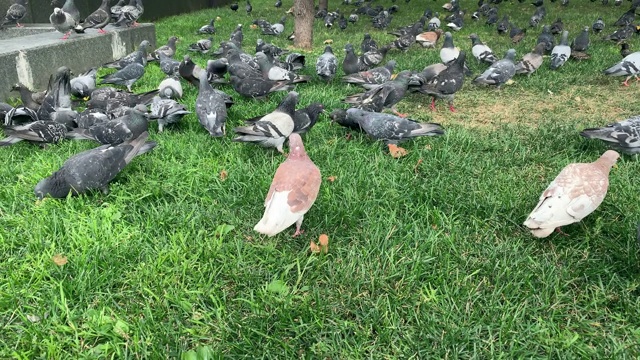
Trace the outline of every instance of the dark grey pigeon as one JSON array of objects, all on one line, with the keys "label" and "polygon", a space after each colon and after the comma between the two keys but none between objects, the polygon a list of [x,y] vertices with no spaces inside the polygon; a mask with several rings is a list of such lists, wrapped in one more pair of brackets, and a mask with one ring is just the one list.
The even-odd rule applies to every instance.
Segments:
[{"label": "dark grey pigeon", "polygon": [[537,43],[543,43],[544,45],[544,49],[545,53],[550,53],[555,45],[555,39],[553,35],[551,34],[549,25],[545,25],[540,35],[538,36]]},{"label": "dark grey pigeon", "polygon": [[615,26],[622,27],[630,25],[635,21],[635,17],[636,7],[632,6],[629,10],[619,17],[617,21],[613,24]]},{"label": "dark grey pigeon", "polygon": [[55,7],[53,12],[49,18],[51,25],[59,32],[64,34],[62,40],[68,39],[70,35],[72,30],[77,26],[76,22],[71,15],[65,12],[60,8]]},{"label": "dark grey pigeon", "polygon": [[633,25],[627,25],[629,26],[622,27],[618,29],[611,34],[603,38],[605,40],[609,40],[614,41],[618,43],[623,42],[630,39],[636,31],[636,27]]},{"label": "dark grey pigeon", "polygon": [[160,47],[155,50],[148,55],[147,60],[150,61],[156,61],[160,60],[160,54],[162,54],[166,57],[171,58],[175,55],[176,49],[176,43],[180,40],[175,36],[171,36],[168,40],[167,44]]},{"label": "dark grey pigeon", "polygon": [[119,18],[122,13],[122,8],[125,4],[126,0],[120,0],[113,6],[111,6],[110,10],[111,16],[111,20],[112,22],[116,22]]},{"label": "dark grey pigeon", "polygon": [[237,47],[241,47],[242,46],[243,38],[244,38],[242,28],[242,24],[238,24],[234,31],[231,33],[229,41],[234,43]]},{"label": "dark grey pigeon", "polygon": [[262,77],[258,78],[253,77],[241,78],[231,74],[230,82],[235,91],[246,97],[257,98],[261,98],[272,92],[279,91],[290,91],[295,86],[288,81],[276,81],[266,80]]},{"label": "dark grey pigeon", "polygon": [[79,129],[87,129],[97,124],[109,121],[109,118],[105,112],[101,109],[86,109],[78,114],[76,121]]},{"label": "dark grey pigeon", "polygon": [[320,114],[324,111],[324,106],[320,103],[312,103],[312,104],[304,108],[296,110],[293,117],[294,125],[293,133],[303,134],[309,131],[316,123]]},{"label": "dark grey pigeon", "polygon": [[441,125],[434,123],[421,123],[389,114],[370,112],[359,109],[351,108],[346,111],[347,116],[352,121],[358,123],[363,131],[376,140],[381,140],[387,144],[394,144],[417,137],[424,136],[432,136],[445,134]]},{"label": "dark grey pigeon", "polygon": [[12,91],[17,91],[20,93],[20,97],[23,105],[32,110],[36,111],[40,108],[41,104],[36,101],[35,97],[35,93],[33,92],[27,87],[23,83],[19,83],[12,86]]},{"label": "dark grey pigeon", "polygon": [[5,25],[15,23],[18,28],[24,26],[18,22],[26,15],[27,10],[26,8],[27,0],[14,0],[14,2],[8,9],[4,18],[0,23],[0,29],[2,29]]},{"label": "dark grey pigeon", "polygon": [[346,55],[343,61],[342,68],[345,75],[349,75],[360,71],[357,54],[356,56],[353,46],[350,44],[346,44],[345,49]]},{"label": "dark grey pigeon", "polygon": [[180,76],[196,87],[199,87],[199,79],[202,72],[205,72],[205,70],[196,65],[191,59],[188,55],[184,55],[183,60],[179,65],[178,71]]},{"label": "dark grey pigeon", "polygon": [[185,106],[171,99],[164,99],[158,96],[155,96],[150,108],[149,120],[158,120],[158,131],[163,132],[165,125],[171,124],[179,122],[184,116],[191,113],[191,112],[187,110]]},{"label": "dark grey pigeon", "polygon": [[394,80],[388,81],[381,85],[366,92],[361,94],[357,94],[347,97],[343,102],[356,105],[356,107],[369,111],[380,112],[385,108],[390,108],[394,113],[404,117],[406,114],[399,114],[395,107],[395,106],[404,96],[407,90],[409,80],[411,76],[411,71],[406,70],[399,73]]},{"label": "dark grey pigeon", "polygon": [[365,33],[363,39],[361,43],[361,51],[364,53],[374,50],[378,50],[378,46],[376,42],[372,39],[370,34],[369,33]]},{"label": "dark grey pigeon", "polygon": [[260,70],[259,65],[257,70],[247,63],[241,60],[239,52],[235,49],[231,49],[228,53],[227,59],[229,64],[228,67],[228,71],[230,75],[235,76],[242,79],[247,78],[263,78],[263,74]]},{"label": "dark grey pigeon", "polygon": [[361,127],[355,118],[347,116],[346,110],[342,109],[334,109],[329,116],[333,122],[335,122],[340,125],[349,129],[357,131],[362,131]]},{"label": "dark grey pigeon", "polygon": [[92,28],[98,29],[98,33],[106,33],[103,28],[108,25],[111,19],[109,4],[109,0],[103,0],[99,8],[88,16],[81,25],[79,25],[74,29],[78,33],[84,33],[85,29]]},{"label": "dark grey pigeon", "polygon": [[69,138],[79,140],[92,140],[104,145],[117,145],[135,139],[148,130],[148,121],[145,114],[148,111],[144,105],[136,105],[136,107],[127,109],[125,115],[115,119],[95,124],[87,129],[75,129],[66,136]]},{"label": "dark grey pigeon", "polygon": [[345,76],[342,78],[344,82],[360,85],[366,89],[371,89],[380,85],[390,80],[397,62],[390,60],[385,66],[377,67],[367,71],[363,71]]},{"label": "dark grey pigeon", "polygon": [[488,85],[493,85],[499,88],[514,76],[516,71],[515,62],[515,56],[516,52],[515,49],[509,49],[506,54],[505,58],[494,63],[483,73],[474,79],[474,83]]},{"label": "dark grey pigeon", "polygon": [[215,26],[214,25],[215,19],[211,19],[208,25],[205,25],[201,27],[198,31],[199,34],[215,34],[216,32]]},{"label": "dark grey pigeon", "polygon": [[163,53],[159,53],[160,68],[166,75],[170,76],[179,75],[180,62],[168,56]]},{"label": "dark grey pigeon", "polygon": [[439,74],[443,71],[449,67],[441,63],[435,63],[426,67],[420,72],[414,72],[411,77],[409,81],[409,85],[410,89],[418,88],[430,82]]},{"label": "dark grey pigeon", "polygon": [[86,72],[70,80],[71,91],[72,95],[82,98],[89,97],[96,88],[96,79],[97,69],[93,67]]},{"label": "dark grey pigeon", "polygon": [[47,93],[43,102],[37,112],[39,120],[53,120],[64,124],[70,129],[76,126],[75,122],[76,112],[71,109],[72,104],[71,99],[70,70],[65,66],[58,68],[55,74],[50,77]]},{"label": "dark grey pigeon", "polygon": [[226,131],[225,126],[227,115],[227,110],[225,102],[218,92],[215,92],[207,80],[207,75],[206,72],[201,75],[200,79],[199,93],[195,103],[196,111],[200,124],[209,132],[212,137],[223,137]]},{"label": "dark grey pigeon", "polygon": [[9,146],[25,140],[41,144],[55,144],[65,139],[67,132],[66,126],[58,122],[47,120],[45,121],[40,120],[24,125],[18,125],[11,127],[4,128],[5,135],[8,137],[0,140],[0,147],[5,146]]},{"label": "dark grey pigeon", "polygon": [[561,19],[562,18],[557,18],[555,22],[551,24],[550,30],[551,34],[556,35],[562,33],[564,29],[564,25]]},{"label": "dark grey pigeon", "polygon": [[252,6],[249,1],[250,0],[247,0],[245,8],[247,15],[249,15],[252,11]]},{"label": "dark grey pigeon", "polygon": [[453,104],[455,93],[462,88],[464,81],[464,64],[466,57],[466,51],[461,51],[457,58],[445,69],[441,71],[431,80],[422,85],[419,91],[432,97],[432,101],[430,106],[432,110],[435,110],[435,99],[441,99],[448,102],[450,111],[455,112]]},{"label": "dark grey pigeon", "polygon": [[283,100],[274,111],[255,120],[249,125],[241,127],[237,127],[233,130],[238,134],[232,141],[256,143],[264,147],[275,147],[280,153],[284,153],[283,146],[284,142],[293,131],[295,126],[293,118],[298,100],[298,92],[291,91]]},{"label": "dark grey pigeon", "polygon": [[388,45],[384,46],[377,50],[372,50],[361,55],[358,59],[358,63],[359,71],[365,71],[375,67],[382,63],[387,53],[392,47]]},{"label": "dark grey pigeon", "polygon": [[228,70],[229,64],[228,60],[225,58],[221,58],[216,60],[207,60],[207,69],[206,69],[208,76],[208,81],[211,83],[228,83],[224,77]]},{"label": "dark grey pigeon", "polygon": [[316,72],[321,79],[325,81],[330,81],[335,75],[337,70],[338,64],[338,59],[333,53],[331,46],[326,46],[323,54],[317,59],[316,66]]},{"label": "dark grey pigeon", "polygon": [[595,33],[599,33],[603,31],[605,27],[605,24],[601,16],[592,24],[592,28]]},{"label": "dark grey pigeon", "polygon": [[591,139],[598,139],[603,141],[610,147],[618,151],[631,155],[640,154],[640,116],[635,116],[619,122],[613,123],[601,128],[591,128],[583,130],[580,134],[582,136]]},{"label": "dark grey pigeon", "polygon": [[586,51],[589,47],[590,43],[589,34],[589,27],[585,26],[582,31],[575,39],[572,43],[571,45],[571,49],[575,51],[579,51],[582,52]]},{"label": "dark grey pigeon", "polygon": [[128,65],[124,68],[112,74],[106,76],[101,80],[101,84],[107,84],[122,85],[126,86],[130,93],[132,91],[131,86],[138,80],[144,76],[145,70],[144,66],[138,63],[133,63]]},{"label": "dark grey pigeon", "polygon": [[65,161],[61,168],[50,176],[40,181],[36,186],[34,191],[37,198],[41,199],[47,196],[54,198],[66,198],[69,194],[74,195],[82,194],[89,190],[100,189],[105,193],[109,192],[108,185],[124,168],[136,156],[149,151],[156,146],[156,142],[145,142],[149,134],[146,132],[136,139],[116,146],[105,145],[79,153]]},{"label": "dark grey pigeon", "polygon": [[141,17],[144,12],[144,8],[142,0],[130,0],[129,5],[123,6],[122,11],[118,19],[114,25],[117,26],[125,26],[129,27],[138,25],[137,20]]},{"label": "dark grey pigeon", "polygon": [[116,61],[109,63],[105,64],[104,67],[118,69],[122,69],[131,64],[136,63],[146,66],[147,62],[147,53],[150,48],[150,44],[148,40],[143,40],[135,51]]},{"label": "dark grey pigeon", "polygon": [[133,94],[110,87],[102,87],[92,91],[90,100],[86,104],[88,108],[96,108],[103,109],[107,113],[115,108],[126,107],[133,107],[139,104],[148,104],[152,101],[153,97],[158,94],[158,90],[153,90],[148,92],[137,94]]}]

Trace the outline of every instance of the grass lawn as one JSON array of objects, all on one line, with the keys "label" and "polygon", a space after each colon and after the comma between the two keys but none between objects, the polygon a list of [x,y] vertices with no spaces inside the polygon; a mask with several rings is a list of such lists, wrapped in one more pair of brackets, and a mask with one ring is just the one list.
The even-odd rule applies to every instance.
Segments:
[{"label": "grass lawn", "polygon": [[[267,102],[243,99],[228,86],[220,87],[236,98],[227,122],[228,135],[221,139],[211,138],[192,114],[160,135],[154,125],[150,136],[160,144],[153,152],[138,158],[115,179],[107,196],[99,192],[64,200],[35,201],[34,184],[54,171],[70,156],[96,145],[87,141],[70,141],[42,150],[26,142],[2,150],[0,211],[0,358],[34,359],[123,358],[332,358],[337,359],[476,358],[480,359],[551,358],[638,358],[640,354],[640,275],[636,226],[640,218],[637,181],[640,165],[635,157],[623,156],[611,173],[609,192],[601,207],[580,223],[562,229],[570,236],[555,234],[546,239],[536,240],[521,225],[548,184],[567,163],[593,161],[607,149],[601,143],[581,138],[577,133],[585,127],[599,126],[640,113],[640,83],[621,88],[621,79],[604,77],[600,71],[621,59],[618,47],[592,34],[591,60],[569,62],[557,72],[548,69],[548,57],[538,72],[498,91],[473,85],[469,77],[454,102],[459,113],[450,113],[440,101],[436,114],[427,110],[429,98],[412,94],[398,105],[414,119],[439,122],[446,128],[446,136],[404,142],[408,155],[397,160],[389,156],[383,146],[358,133],[347,141],[347,131],[324,118],[304,139],[309,154],[325,178],[317,201],[304,220],[305,235],[291,239],[294,227],[270,239],[251,230],[262,216],[264,199],[275,170],[284,158],[278,152],[231,141],[233,128],[249,118],[271,111],[286,93],[274,93]],[[275,22],[291,4],[290,0],[278,11],[271,1],[253,1],[254,16],[219,8],[157,21],[157,42],[162,45],[170,35],[180,36],[178,58],[199,38],[194,32],[212,17],[220,16],[214,41],[226,40],[237,23],[245,24],[245,49],[251,53],[258,37],[287,47],[292,20],[281,38],[263,37],[248,26],[258,16]],[[605,34],[613,31],[612,23],[628,8],[576,0],[564,9],[559,2],[547,4],[546,25],[561,16],[572,38],[601,15],[608,25]],[[348,40],[359,47],[365,29],[381,44],[394,38],[372,28],[369,20],[363,16],[344,32],[314,24],[314,51],[308,54],[306,74],[315,74],[315,60],[330,38],[340,59]],[[315,81],[297,86],[302,105],[321,100],[329,110],[342,106],[340,99],[360,89],[335,81],[328,85]],[[468,35],[475,31],[501,57],[512,45],[508,37],[467,17],[464,29],[453,35],[456,46],[470,50]],[[413,46],[407,53],[389,52],[400,69],[420,69],[439,60],[438,52]],[[438,11],[442,2],[415,0],[401,6],[389,29],[414,22],[426,5]],[[523,28],[535,9],[528,3],[501,3],[499,15],[508,14]],[[139,92],[155,88],[164,75],[153,63],[134,89]],[[329,254],[310,255],[309,242],[322,234],[329,235]],[[516,49],[518,58],[532,49],[540,29],[531,29]],[[198,91],[184,82],[183,102],[193,109]],[[486,67],[468,55],[468,64],[476,75]],[[462,0],[462,7],[474,12],[476,1]],[[640,40],[634,35],[630,48],[640,50]],[[209,56],[191,54],[203,66]],[[353,8],[339,5],[348,16]]]}]

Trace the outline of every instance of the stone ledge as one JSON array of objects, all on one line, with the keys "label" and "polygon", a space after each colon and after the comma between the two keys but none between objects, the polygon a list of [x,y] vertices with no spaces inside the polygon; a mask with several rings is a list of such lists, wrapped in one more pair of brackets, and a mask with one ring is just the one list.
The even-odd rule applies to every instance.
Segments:
[{"label": "stone ledge", "polygon": [[22,30],[15,29],[13,34],[31,34],[0,41],[0,63],[9,65],[0,67],[0,98],[19,97],[17,93],[10,92],[11,86],[19,82],[35,90],[43,90],[47,88],[49,76],[62,66],[68,66],[76,75],[94,67],[98,67],[105,63],[116,60],[133,51],[141,41],[148,40],[154,49],[156,40],[154,24],[141,24],[134,28],[117,28],[110,25],[105,28],[107,34],[101,34],[93,29],[87,29],[85,34],[72,33],[69,40],[61,40],[63,34],[56,32],[49,24],[34,24]]}]

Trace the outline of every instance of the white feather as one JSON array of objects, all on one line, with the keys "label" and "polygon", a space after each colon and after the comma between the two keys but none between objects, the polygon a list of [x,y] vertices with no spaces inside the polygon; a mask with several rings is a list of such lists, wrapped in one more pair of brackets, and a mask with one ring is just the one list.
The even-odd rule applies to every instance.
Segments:
[{"label": "white feather", "polygon": [[282,191],[280,192],[274,191],[270,199],[267,199],[265,203],[265,211],[261,220],[255,225],[254,230],[260,233],[270,236],[276,235],[295,223],[301,220],[306,212],[307,211],[295,213],[293,212],[288,204],[288,196],[291,191]]}]

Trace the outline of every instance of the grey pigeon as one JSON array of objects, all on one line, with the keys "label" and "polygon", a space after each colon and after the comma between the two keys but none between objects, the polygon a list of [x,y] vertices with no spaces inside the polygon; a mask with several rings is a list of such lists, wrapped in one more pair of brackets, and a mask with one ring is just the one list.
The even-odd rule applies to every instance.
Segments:
[{"label": "grey pigeon", "polygon": [[621,152],[631,155],[640,154],[640,116],[635,116],[618,122],[613,123],[601,128],[589,128],[584,130],[579,134],[582,136],[591,139],[598,139],[603,141],[610,147]]},{"label": "grey pigeon", "polygon": [[130,93],[132,91],[131,86],[138,80],[144,76],[145,70],[144,66],[138,63],[133,63],[128,65],[124,68],[112,74],[108,75],[101,79],[101,84],[107,84],[122,85],[126,86]]},{"label": "grey pigeon", "polygon": [[199,82],[200,74],[205,71],[193,62],[188,55],[184,55],[183,60],[179,65],[178,71],[180,76],[196,87],[199,87]]},{"label": "grey pigeon", "polygon": [[409,81],[409,85],[410,89],[414,89],[430,82],[439,74],[443,71],[449,67],[441,63],[436,63],[431,65],[426,66],[421,72],[413,72],[413,73]]},{"label": "grey pigeon", "polygon": [[342,68],[345,75],[349,75],[360,71],[358,62],[358,58],[354,51],[352,44],[347,44],[345,47],[346,56],[345,57],[342,64]]},{"label": "grey pigeon", "polygon": [[295,127],[293,118],[298,100],[298,93],[293,91],[286,96],[274,111],[257,119],[253,123],[246,126],[234,128],[234,132],[238,135],[232,141],[256,143],[264,147],[275,147],[280,153],[284,153],[283,145],[288,136],[292,133]]},{"label": "grey pigeon", "polygon": [[624,27],[630,25],[635,21],[635,17],[636,7],[632,6],[629,10],[619,17],[619,19],[612,25],[619,27]]},{"label": "grey pigeon", "polygon": [[338,64],[338,59],[333,53],[331,46],[326,46],[323,54],[317,59],[316,66],[316,72],[321,79],[325,81],[330,81],[335,75],[337,70]]},{"label": "grey pigeon", "polygon": [[118,19],[114,25],[117,26],[125,26],[129,27],[133,26],[134,27],[138,25],[137,20],[142,16],[144,12],[144,8],[142,0],[130,0],[129,4],[122,7],[122,11]]},{"label": "grey pigeon", "polygon": [[359,71],[364,71],[370,69],[379,65],[383,61],[385,57],[387,52],[392,48],[388,45],[384,46],[377,50],[372,50],[368,52],[362,54],[358,59],[358,65]]},{"label": "grey pigeon", "polygon": [[625,86],[629,86],[628,81],[631,77],[635,77],[637,81],[639,81],[638,74],[640,71],[640,52],[634,52],[624,58],[619,62],[607,69],[602,72],[606,75],[613,76],[627,76],[623,84]]},{"label": "grey pigeon", "polygon": [[564,29],[564,25],[561,19],[559,18],[557,18],[555,22],[551,24],[550,30],[551,34],[556,35],[562,33]]},{"label": "grey pigeon", "polygon": [[316,123],[320,114],[324,112],[324,106],[320,103],[313,103],[308,106],[304,108],[296,110],[293,117],[294,125],[293,133],[303,134],[309,131]]},{"label": "grey pigeon", "polygon": [[453,104],[455,93],[461,89],[464,83],[464,64],[466,57],[466,51],[461,51],[459,55],[446,69],[442,70],[431,80],[426,82],[420,87],[419,91],[432,97],[432,101],[430,106],[431,110],[435,110],[435,100],[439,98],[448,102],[450,111],[455,112]]},{"label": "grey pigeon", "polygon": [[190,44],[187,50],[195,52],[198,52],[202,54],[205,54],[209,52],[212,46],[213,38],[209,37],[211,38],[205,39],[201,39],[199,40],[195,43]]},{"label": "grey pigeon", "polygon": [[[68,14],[74,19],[76,23],[79,23],[81,19],[80,17],[80,13],[76,5],[74,0],[66,0],[63,5],[62,8],[63,11]],[[53,2],[52,0],[52,4],[53,6]]]},{"label": "grey pigeon", "polygon": [[73,129],[66,137],[79,140],[85,139],[92,140],[104,145],[117,145],[138,138],[144,132],[148,131],[148,121],[145,115],[147,108],[140,104],[133,108],[127,108],[124,115],[115,119],[95,124],[87,129]]},{"label": "grey pigeon", "polygon": [[251,5],[249,0],[247,0],[246,3],[245,9],[248,16],[252,11],[252,5]]},{"label": "grey pigeon", "polygon": [[571,45],[571,49],[574,51],[584,52],[585,51],[589,48],[590,43],[589,36],[589,27],[585,26],[582,31],[574,40]]},{"label": "grey pigeon", "polygon": [[60,8],[55,7],[53,12],[49,18],[50,22],[55,29],[59,32],[64,34],[62,40],[68,39],[70,35],[72,30],[77,26],[76,22],[71,15],[65,12]]},{"label": "grey pigeon", "polygon": [[592,24],[592,28],[595,33],[599,33],[602,32],[605,28],[605,24],[601,16]]},{"label": "grey pigeon", "polygon": [[162,72],[169,76],[179,75],[180,62],[168,56],[163,53],[159,53],[160,69],[161,67]]},{"label": "grey pigeon", "polygon": [[276,81],[266,80],[263,78],[255,78],[253,77],[241,78],[231,74],[230,82],[235,91],[246,97],[257,98],[261,98],[272,92],[279,91],[289,91],[293,89],[294,85],[289,81]]},{"label": "grey pigeon", "polygon": [[12,145],[25,140],[41,144],[54,144],[64,140],[67,132],[67,127],[60,123],[49,120],[40,120],[24,125],[18,125],[11,127],[4,128],[5,135],[8,137],[4,139],[0,139],[0,147]]},{"label": "grey pigeon", "polygon": [[454,47],[453,38],[451,32],[446,32],[444,41],[442,47],[440,51],[440,58],[443,64],[447,65],[457,58],[460,52],[460,50]]},{"label": "grey pigeon", "polygon": [[205,71],[200,77],[199,91],[195,106],[197,115],[200,123],[210,134],[213,137],[223,137],[226,131],[225,126],[227,115],[227,110],[225,102],[218,92],[215,92],[207,80],[207,75]]},{"label": "grey pigeon", "polygon": [[147,61],[147,54],[150,48],[150,44],[148,40],[143,40],[135,51],[116,61],[103,65],[104,67],[118,69],[123,69],[128,65],[134,63],[138,63],[146,67]]},{"label": "grey pigeon", "polygon": [[109,184],[124,168],[136,156],[151,150],[156,144],[152,142],[146,142],[149,133],[145,132],[141,136],[134,140],[115,146],[105,145],[79,153],[65,161],[61,168],[50,176],[40,181],[36,186],[34,192],[37,198],[41,199],[47,196],[54,198],[66,198],[69,194],[74,195],[82,194],[89,190],[99,189],[107,193]]},{"label": "grey pigeon", "polygon": [[219,83],[225,83],[227,82],[224,77],[228,70],[229,64],[228,59],[224,58],[214,60],[208,60],[206,69],[208,76],[208,80],[211,84],[212,82]]},{"label": "grey pigeon", "polygon": [[113,6],[111,6],[110,10],[111,16],[111,20],[112,22],[116,22],[119,18],[122,13],[122,8],[125,4],[126,0],[120,0]]},{"label": "grey pigeon", "polygon": [[66,67],[59,67],[55,74],[50,77],[47,93],[40,107],[37,112],[39,120],[53,120],[61,123],[65,125],[70,129],[76,126],[75,119],[78,113],[71,109],[72,104],[71,99],[70,70]]},{"label": "grey pigeon", "polygon": [[636,31],[636,27],[633,25],[628,25],[626,26],[618,29],[611,34],[603,38],[605,40],[609,40],[614,41],[618,43],[623,42],[630,39]]},{"label": "grey pigeon", "polygon": [[248,63],[243,61],[242,60],[237,50],[233,49],[229,51],[227,58],[229,64],[227,70],[231,76],[235,76],[242,79],[247,78],[261,78],[265,75],[260,71],[260,67],[258,64],[258,69],[256,69]]},{"label": "grey pigeon", "polygon": [[26,8],[27,0],[14,0],[14,2],[7,10],[5,17],[0,22],[0,29],[2,29],[5,25],[15,23],[17,27],[22,27],[23,25],[19,23],[21,19],[25,17],[27,10]]},{"label": "grey pigeon", "polygon": [[474,80],[474,83],[489,85],[493,85],[499,88],[514,76],[516,71],[515,62],[515,56],[516,52],[515,49],[509,49],[506,54],[505,58],[494,63],[484,72]]},{"label": "grey pigeon", "polygon": [[258,52],[260,53],[256,53],[256,59],[260,67],[260,69],[264,78],[269,80],[276,81],[281,81],[285,80],[293,83],[304,82],[308,81],[309,77],[307,76],[302,76],[277,66],[270,62],[267,57],[264,53]]},{"label": "grey pigeon", "polygon": [[108,25],[111,19],[109,4],[109,0],[102,0],[100,7],[88,16],[81,25],[79,25],[74,29],[78,33],[84,33],[85,29],[92,28],[98,29],[98,32],[103,34],[107,32],[103,28]]},{"label": "grey pigeon", "polygon": [[159,96],[165,98],[169,98],[174,99],[181,98],[183,94],[183,90],[180,81],[172,77],[168,77],[161,82],[158,87],[159,91]]},{"label": "grey pigeon", "polygon": [[232,32],[230,36],[229,41],[234,43],[237,47],[241,47],[242,45],[243,39],[244,37],[242,29],[243,24],[238,24],[234,31]]},{"label": "grey pigeon", "polygon": [[86,109],[78,114],[76,121],[79,129],[87,129],[97,124],[109,121],[109,117],[104,111],[103,109]]},{"label": "grey pigeon", "polygon": [[185,106],[171,99],[167,99],[156,96],[151,104],[150,109],[149,120],[158,120],[158,131],[163,132],[165,126],[169,124],[177,123],[186,115],[192,113],[187,110]]},{"label": "grey pigeon", "polygon": [[373,69],[352,74],[345,76],[342,78],[344,82],[360,85],[366,89],[371,89],[380,85],[390,80],[394,70],[396,63],[393,59],[385,64],[385,66],[373,68]]},{"label": "grey pigeon", "polygon": [[211,19],[209,23],[209,24],[202,26],[198,31],[199,34],[215,34],[216,32],[215,26],[214,25],[215,19]]},{"label": "grey pigeon", "polygon": [[571,49],[568,43],[568,31],[563,31],[561,40],[560,44],[556,45],[552,50],[551,54],[550,69],[555,70],[562,66],[569,58],[571,54]]},{"label": "grey pigeon", "polygon": [[353,122],[357,122],[363,131],[376,140],[381,140],[387,144],[394,144],[417,137],[424,136],[432,136],[445,134],[441,125],[434,123],[421,123],[389,114],[370,112],[359,109],[351,108],[346,111],[347,117],[352,119]]},{"label": "grey pigeon", "polygon": [[374,50],[378,50],[378,46],[376,42],[372,39],[370,34],[369,33],[365,33],[363,39],[361,43],[361,51],[364,53]]},{"label": "grey pigeon", "polygon": [[158,90],[154,90],[139,94],[135,94],[109,87],[102,87],[92,91],[90,100],[86,104],[88,108],[96,108],[103,109],[106,113],[110,113],[115,109],[123,107],[133,107],[139,104],[148,104],[152,101],[153,97],[158,94]]},{"label": "grey pigeon", "polygon": [[14,108],[7,104],[2,103],[2,112],[6,112],[3,117],[5,126],[11,126],[15,125],[28,123],[33,122],[39,120],[35,111],[23,106],[18,106]]},{"label": "grey pigeon", "polygon": [[356,107],[369,111],[380,112],[385,108],[390,108],[394,113],[403,117],[407,115],[403,114],[399,114],[395,107],[395,106],[404,96],[407,90],[409,80],[411,76],[411,71],[406,70],[399,73],[394,80],[387,81],[383,84],[364,93],[350,96],[345,99],[344,102],[356,105]]},{"label": "grey pigeon", "polygon": [[236,1],[231,4],[230,5],[230,9],[235,12],[238,10],[239,6],[238,7],[238,2]]},{"label": "grey pigeon", "polygon": [[35,94],[27,87],[23,83],[19,83],[12,86],[12,91],[19,91],[21,100],[23,105],[28,108],[37,112],[41,105],[41,104],[36,101],[34,96]]},{"label": "grey pigeon", "polygon": [[96,88],[96,79],[97,69],[93,67],[86,72],[70,80],[71,90],[72,95],[82,98],[89,97]]},{"label": "grey pigeon", "polygon": [[545,53],[550,53],[555,45],[555,39],[553,35],[551,34],[549,25],[545,25],[540,35],[538,36],[537,43],[543,43],[544,45],[544,49]]},{"label": "grey pigeon", "polygon": [[487,45],[483,44],[478,35],[474,33],[469,36],[472,42],[472,54],[478,61],[487,63],[491,64],[498,60],[491,49]]},{"label": "grey pigeon", "polygon": [[160,60],[160,54],[162,53],[166,57],[171,58],[175,55],[176,49],[176,43],[180,40],[175,36],[171,36],[168,40],[167,44],[160,47],[155,50],[148,55],[147,60],[151,61],[155,60],[156,61]]},{"label": "grey pigeon", "polygon": [[538,69],[541,65],[543,61],[543,56],[545,47],[545,43],[538,43],[532,52],[528,53],[524,55],[521,61],[516,64],[516,74],[525,74],[530,75]]}]

